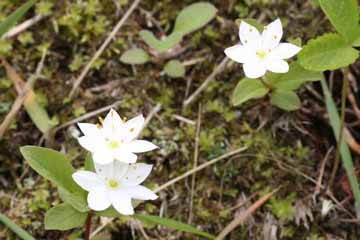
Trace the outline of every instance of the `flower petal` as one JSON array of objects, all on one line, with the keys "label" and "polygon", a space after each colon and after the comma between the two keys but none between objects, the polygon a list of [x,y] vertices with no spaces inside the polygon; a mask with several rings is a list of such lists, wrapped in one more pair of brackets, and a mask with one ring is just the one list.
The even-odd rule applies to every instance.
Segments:
[{"label": "flower petal", "polygon": [[82,136],[77,139],[80,145],[87,150],[91,152],[92,152],[97,148],[98,144],[98,141],[97,143],[96,138],[89,136]]},{"label": "flower petal", "polygon": [[100,136],[101,134],[100,130],[97,125],[89,123],[77,123],[77,124],[81,131],[85,136]]},{"label": "flower petal", "polygon": [[131,141],[135,139],[138,136],[142,129],[144,124],[145,119],[144,118],[142,114],[139,115],[131,119],[122,125],[122,131],[123,137],[122,135],[123,140],[127,141]]},{"label": "flower petal", "polygon": [[134,186],[138,185],[144,181],[150,173],[152,169],[152,165],[148,164],[140,163],[136,163],[138,164],[130,164],[129,168],[127,172],[120,181],[121,181],[121,183],[127,186]]},{"label": "flower petal", "polygon": [[263,32],[262,35],[262,45],[264,49],[269,50],[267,49],[272,49],[278,45],[283,35],[283,30],[282,25],[280,19],[277,19],[265,27]]},{"label": "flower petal", "polygon": [[228,57],[234,61],[239,63],[243,63],[251,61],[256,57],[256,52],[247,46],[241,45],[242,44],[237,44],[237,45],[227,48],[224,51],[227,56]]},{"label": "flower petal", "polygon": [[156,146],[156,145],[148,141],[144,140],[134,140],[127,144],[126,145],[126,149],[131,152],[134,153],[139,153],[151,151],[159,147]]},{"label": "flower petal", "polygon": [[259,32],[254,26],[250,25],[244,21],[241,21],[239,30],[239,34],[240,40],[243,45],[247,45],[253,48],[257,48],[261,42],[261,36]]},{"label": "flower petal", "polygon": [[125,188],[128,193],[131,197],[131,198],[141,200],[154,200],[158,198],[158,197],[153,191],[143,186],[139,185],[137,186],[129,187]]},{"label": "flower petal", "polygon": [[261,62],[257,62],[253,61],[254,62],[248,62],[243,65],[243,69],[246,77],[249,78],[258,78],[264,76],[266,72],[266,68],[265,67]]},{"label": "flower petal", "polygon": [[120,129],[123,124],[123,122],[121,118],[117,112],[113,109],[111,109],[105,118],[103,122],[103,131],[105,135],[105,136],[109,137],[111,136],[115,136],[119,133]]},{"label": "flower petal", "polygon": [[110,200],[114,208],[121,214],[126,215],[130,215],[134,214],[134,210],[131,202],[131,198],[126,191],[120,189],[120,190],[110,192]]},{"label": "flower petal", "polygon": [[269,71],[277,73],[285,73],[289,71],[289,66],[287,62],[283,60],[273,60],[268,62],[266,66],[266,67]]},{"label": "flower petal", "polygon": [[100,164],[94,163],[96,173],[105,179],[106,178],[114,178],[119,179],[123,176],[124,176],[127,171],[128,171],[129,165],[130,164],[126,164],[119,161],[113,161],[112,163],[108,164]]},{"label": "flower petal", "polygon": [[98,149],[94,152],[93,152],[92,156],[95,163],[102,164],[108,164],[113,162],[114,158],[112,154],[108,149],[104,148],[105,149]]},{"label": "flower petal", "polygon": [[113,155],[115,158],[117,160],[124,163],[135,163],[137,159],[137,155],[136,155],[128,150],[128,149],[121,148],[117,150],[113,153]]},{"label": "flower petal", "polygon": [[290,58],[294,56],[299,52],[301,51],[301,48],[293,44],[287,43],[281,43],[271,51],[270,56],[271,58],[280,59],[286,59]]},{"label": "flower petal", "polygon": [[97,211],[101,211],[106,209],[111,206],[111,202],[108,195],[109,195],[105,187],[103,188],[98,188],[94,190],[90,191],[87,197],[88,204],[90,209]]},{"label": "flower petal", "polygon": [[101,187],[105,186],[104,183],[99,177],[96,173],[89,171],[79,170],[72,175],[73,180],[82,188],[87,191],[91,191]]}]

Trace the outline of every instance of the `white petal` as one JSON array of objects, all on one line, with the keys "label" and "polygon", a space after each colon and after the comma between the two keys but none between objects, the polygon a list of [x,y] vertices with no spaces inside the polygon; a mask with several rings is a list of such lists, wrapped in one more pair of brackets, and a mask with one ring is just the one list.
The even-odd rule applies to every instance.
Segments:
[{"label": "white petal", "polygon": [[258,78],[264,76],[266,72],[266,68],[264,66],[261,62],[257,62],[253,61],[255,62],[249,62],[244,64],[243,67],[244,72],[246,77],[249,78]]},{"label": "white petal", "polygon": [[159,147],[150,142],[145,140],[134,140],[127,144],[126,145],[126,149],[131,152],[134,153],[139,153],[151,151]]},{"label": "white petal", "polygon": [[134,140],[137,137],[141,131],[143,127],[145,119],[144,118],[142,114],[131,119],[122,125],[122,128],[123,140],[128,141]]},{"label": "white petal", "polygon": [[98,188],[94,190],[90,191],[87,197],[88,204],[90,209],[97,211],[101,211],[106,209],[111,206],[111,202],[108,195],[109,195],[105,187],[103,188]]},{"label": "white petal", "polygon": [[120,129],[123,124],[123,122],[121,118],[117,112],[113,109],[111,109],[105,118],[103,122],[103,130],[104,134],[108,137],[113,136],[117,134],[119,134]]},{"label": "white petal", "polygon": [[97,136],[101,135],[101,133],[99,127],[97,125],[88,123],[79,123],[77,124],[81,131],[85,136]]},{"label": "white petal", "polygon": [[111,191],[110,194],[110,199],[113,206],[120,214],[126,215],[130,215],[134,214],[134,210],[132,205],[131,202],[131,198],[127,193],[127,191],[122,190],[119,190],[115,191]]},{"label": "white petal", "polygon": [[289,71],[289,66],[287,62],[283,60],[273,60],[268,62],[266,66],[266,67],[269,71],[277,73],[285,73]]},{"label": "white petal", "polygon": [[98,145],[96,138],[89,136],[81,136],[83,137],[79,137],[78,140],[79,143],[82,147],[91,152],[95,151]]},{"label": "white petal", "polygon": [[243,45],[248,45],[252,47],[253,48],[257,48],[261,42],[261,36],[259,32],[254,26],[250,25],[244,21],[241,21],[239,30],[239,34],[240,40]]},{"label": "white petal", "polygon": [[120,162],[121,161],[113,161],[112,163],[108,164],[100,164],[94,163],[95,169],[97,174],[104,178],[114,178],[119,179],[123,176],[124,176],[127,171],[129,167],[129,164],[125,164]]},{"label": "white petal", "polygon": [[121,181],[121,183],[127,186],[134,186],[138,185],[144,181],[150,173],[152,169],[152,165],[142,163],[138,163],[136,164],[130,164],[129,168],[127,172],[120,181]]},{"label": "white petal", "polygon": [[269,50],[267,49],[272,49],[278,45],[279,44],[283,34],[283,30],[282,25],[280,19],[277,19],[265,27],[263,32],[262,35],[262,45],[264,49]]},{"label": "white petal", "polygon": [[102,164],[108,164],[113,162],[114,158],[110,150],[109,150],[105,148],[104,149],[100,149],[93,152],[92,156],[95,163]]},{"label": "white petal", "polygon": [[117,160],[124,163],[135,163],[137,159],[137,155],[136,155],[128,150],[129,149],[120,148],[120,149],[114,152],[113,155],[115,158]]},{"label": "white petal", "polygon": [[281,43],[276,47],[274,48],[270,54],[271,59],[272,58],[279,59],[286,59],[290,58],[294,56],[299,52],[301,51],[301,48],[293,44],[287,43]]},{"label": "white petal", "polygon": [[73,176],[72,177],[77,184],[82,188],[87,191],[91,191],[100,187],[101,187],[105,186],[103,181],[101,179],[96,173],[88,171],[80,170],[71,175]]},{"label": "white petal", "polygon": [[138,185],[139,186],[127,187],[126,190],[131,197],[131,198],[141,200],[154,200],[158,198],[158,196],[152,191],[144,186]]},{"label": "white petal", "polygon": [[238,44],[238,45],[233,46],[225,49],[225,54],[231,59],[236,62],[241,63],[249,62],[250,61],[256,57],[256,52],[250,48],[246,46]]}]

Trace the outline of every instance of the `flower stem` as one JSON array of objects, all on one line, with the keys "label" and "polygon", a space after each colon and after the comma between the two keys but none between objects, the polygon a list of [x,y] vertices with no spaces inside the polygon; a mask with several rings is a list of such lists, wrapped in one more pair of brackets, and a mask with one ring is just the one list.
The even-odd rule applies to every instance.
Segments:
[{"label": "flower stem", "polygon": [[272,86],[264,80],[265,79],[260,78],[261,83],[267,88],[269,89],[270,92],[272,90]]},{"label": "flower stem", "polygon": [[346,102],[348,86],[348,79],[349,69],[345,67],[343,74],[343,83],[342,87],[341,104],[340,128],[339,131],[339,138],[337,142],[337,146],[335,154],[335,159],[334,164],[329,182],[329,186],[327,187],[331,187],[333,183],[339,166],[340,158],[340,150],[345,124],[345,116]]},{"label": "flower stem", "polygon": [[91,228],[92,218],[93,214],[94,213],[90,212],[89,213],[86,220],[85,224],[84,228],[85,226],[85,233],[84,240],[90,240]]}]

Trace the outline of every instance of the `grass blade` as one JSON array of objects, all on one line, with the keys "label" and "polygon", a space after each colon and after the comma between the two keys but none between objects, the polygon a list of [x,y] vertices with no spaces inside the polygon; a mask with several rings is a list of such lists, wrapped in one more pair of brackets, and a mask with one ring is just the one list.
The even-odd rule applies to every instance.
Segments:
[{"label": "grass blade", "polygon": [[[340,144],[340,150],[341,158],[349,180],[355,199],[357,207],[360,207],[360,195],[359,184],[356,176],[352,158],[351,153],[347,144],[343,137]],[[330,123],[333,129],[336,139],[339,139],[340,131],[340,119],[335,103],[333,99],[326,83],[324,79],[321,82],[322,89],[324,93],[327,111],[328,111]]]},{"label": "grass blade", "polygon": [[34,238],[27,232],[15,223],[13,222],[7,217],[1,213],[0,214],[0,222],[1,222],[10,229],[22,239],[25,240],[35,240],[35,238]]},{"label": "grass blade", "polygon": [[216,237],[208,233],[202,231],[192,226],[181,222],[166,218],[164,218],[157,216],[151,215],[135,214],[134,217],[139,220],[144,222],[162,225],[163,226],[181,231],[195,234],[209,239],[213,239]]},{"label": "grass blade", "polygon": [[1,37],[11,28],[19,21],[34,4],[37,1],[35,0],[30,0],[24,4],[15,11],[4,20],[4,21],[0,23],[0,37]]}]

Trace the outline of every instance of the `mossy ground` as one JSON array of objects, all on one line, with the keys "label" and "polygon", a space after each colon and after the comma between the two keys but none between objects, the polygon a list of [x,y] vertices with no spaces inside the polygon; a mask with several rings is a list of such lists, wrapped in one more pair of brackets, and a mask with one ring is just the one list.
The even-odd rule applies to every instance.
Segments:
[{"label": "mossy ground", "polygon": [[[25,79],[34,73],[41,56],[41,49],[46,46],[49,50],[42,76],[34,88],[39,97],[55,124],[65,123],[81,115],[120,100],[119,113],[129,118],[141,112],[146,115],[160,102],[161,108],[144,132],[144,137],[153,140],[162,149],[142,156],[141,160],[155,165],[153,173],[146,183],[150,186],[160,185],[192,168],[196,126],[176,119],[174,113],[196,122],[200,103],[202,111],[201,130],[199,144],[199,164],[242,146],[250,146],[245,153],[220,162],[196,174],[193,225],[215,235],[221,231],[235,216],[243,211],[257,198],[268,191],[281,187],[278,193],[235,231],[231,233],[230,239],[358,239],[358,225],[344,221],[350,217],[341,210],[336,210],[326,217],[321,217],[321,199],[328,198],[322,191],[314,201],[315,183],[310,180],[317,180],[321,163],[327,151],[335,142],[324,117],[323,104],[302,87],[300,91],[304,107],[297,112],[287,113],[271,107],[267,100],[253,101],[240,108],[232,107],[229,99],[236,84],[243,76],[239,64],[233,64],[216,78],[193,104],[184,109],[182,103],[205,79],[224,57],[223,50],[238,41],[236,19],[246,17],[259,18],[264,24],[280,16],[286,30],[285,37],[289,40],[300,38],[303,42],[331,28],[321,12],[312,1],[264,0],[223,0],[211,1],[219,10],[217,18],[202,29],[190,35],[182,42],[187,50],[175,58],[182,61],[204,58],[202,62],[187,67],[185,78],[172,79],[162,74],[163,62],[151,63],[134,67],[122,64],[119,59],[122,52],[135,46],[144,47],[137,33],[143,29],[158,30],[145,13],[149,12],[165,32],[169,32],[180,9],[196,1],[143,0],[140,8],[134,12],[111,44],[96,62],[82,84],[80,93],[73,99],[67,98],[74,80],[128,7],[128,0],[51,1],[43,0],[36,3],[36,9],[26,15],[47,14],[46,18],[18,36],[7,40],[0,40],[0,52]],[[0,210],[38,239],[78,239],[82,230],[62,232],[44,230],[43,220],[45,211],[60,201],[55,187],[28,168],[19,152],[19,147],[30,144],[38,145],[42,136],[23,109],[0,143]],[[161,192],[159,199],[141,205],[136,209],[187,222],[189,215],[191,177]],[[57,131],[52,147],[65,152],[70,156],[75,166],[81,166],[85,155],[74,137],[79,132],[74,126]],[[100,239],[145,239],[132,221],[119,220],[114,222],[98,235]],[[1,68],[0,77],[0,118],[4,117],[9,110],[16,96],[12,83]],[[192,235],[178,233],[168,229],[145,225],[145,232],[152,239],[196,239]],[[22,1],[0,1],[0,20],[12,12]],[[11,232],[0,225],[0,239],[16,239]],[[349,196],[336,184],[333,190],[336,197],[341,200]],[[324,183],[329,179],[333,158],[325,166]],[[254,194],[258,194],[242,207],[235,207]],[[352,212],[352,204],[348,202],[343,206]],[[275,232],[275,238],[271,237],[270,231]],[[344,174],[339,171],[337,180]]]}]

